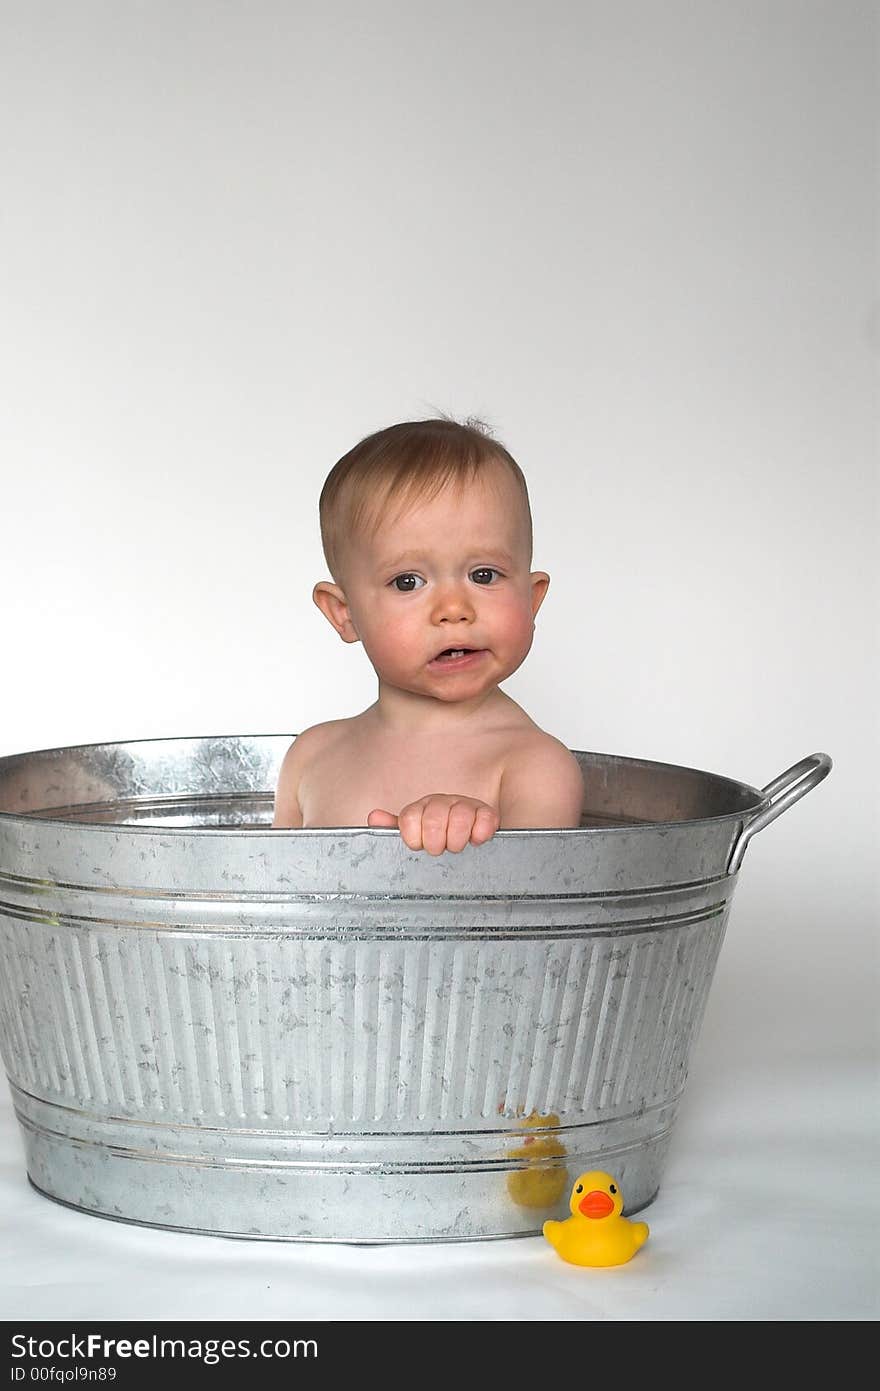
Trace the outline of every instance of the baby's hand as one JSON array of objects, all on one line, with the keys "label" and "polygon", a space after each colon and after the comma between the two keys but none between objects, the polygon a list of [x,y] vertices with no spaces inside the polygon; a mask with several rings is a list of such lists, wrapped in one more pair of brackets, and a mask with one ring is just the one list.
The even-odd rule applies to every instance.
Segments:
[{"label": "baby's hand", "polygon": [[493,807],[477,799],[446,794],[432,794],[404,806],[398,816],[382,809],[374,809],[368,814],[367,825],[373,827],[399,828],[403,841],[413,850],[424,849],[433,855],[440,855],[446,850],[459,853],[469,842],[478,845],[487,842],[500,827],[500,814]]}]

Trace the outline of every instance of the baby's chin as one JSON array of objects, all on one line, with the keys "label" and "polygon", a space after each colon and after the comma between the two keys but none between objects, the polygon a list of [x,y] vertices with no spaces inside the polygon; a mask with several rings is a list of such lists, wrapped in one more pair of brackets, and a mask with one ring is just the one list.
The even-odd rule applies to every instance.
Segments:
[{"label": "baby's chin", "polygon": [[470,673],[451,676],[409,678],[400,674],[378,673],[383,686],[446,704],[453,705],[475,700],[492,692],[518,668],[524,657],[514,664],[497,666],[490,672],[477,677]]},{"label": "baby's chin", "polygon": [[457,704],[478,698],[496,688],[500,678],[476,682],[419,682],[415,681],[409,682],[384,679],[385,687],[389,686],[416,696],[439,701],[450,704]]}]

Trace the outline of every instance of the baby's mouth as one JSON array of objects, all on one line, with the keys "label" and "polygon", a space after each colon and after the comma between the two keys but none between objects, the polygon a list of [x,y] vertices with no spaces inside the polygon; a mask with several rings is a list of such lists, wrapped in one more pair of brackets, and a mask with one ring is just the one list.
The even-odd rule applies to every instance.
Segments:
[{"label": "baby's mouth", "polygon": [[475,649],[468,647],[450,647],[440,652],[432,659],[430,664],[460,664],[465,662],[470,658],[475,658],[481,655],[483,649]]}]

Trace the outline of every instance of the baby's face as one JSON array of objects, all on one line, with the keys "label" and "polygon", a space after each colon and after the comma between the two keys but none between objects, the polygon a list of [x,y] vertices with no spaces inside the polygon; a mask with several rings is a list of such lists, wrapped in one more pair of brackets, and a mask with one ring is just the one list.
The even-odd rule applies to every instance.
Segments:
[{"label": "baby's face", "polygon": [[[381,681],[394,687],[451,702],[473,700],[509,676],[522,664],[532,644],[535,616],[550,582],[543,572],[530,573],[527,525],[522,499],[515,481],[500,464],[490,474],[460,489],[450,485],[437,496],[383,522],[373,538],[356,538],[347,546],[344,591],[350,623],[336,626],[346,640],[360,639]],[[464,658],[440,656],[447,650],[469,649]]]}]

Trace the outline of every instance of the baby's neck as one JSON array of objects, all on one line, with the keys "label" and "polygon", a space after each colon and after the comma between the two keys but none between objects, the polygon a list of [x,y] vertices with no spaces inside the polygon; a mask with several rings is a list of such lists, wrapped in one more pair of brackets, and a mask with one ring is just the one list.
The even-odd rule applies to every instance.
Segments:
[{"label": "baby's neck", "polygon": [[411,737],[440,738],[455,734],[479,733],[505,715],[512,715],[520,708],[496,686],[471,701],[444,701],[388,686],[380,680],[378,701],[362,713],[361,719],[378,733]]}]

